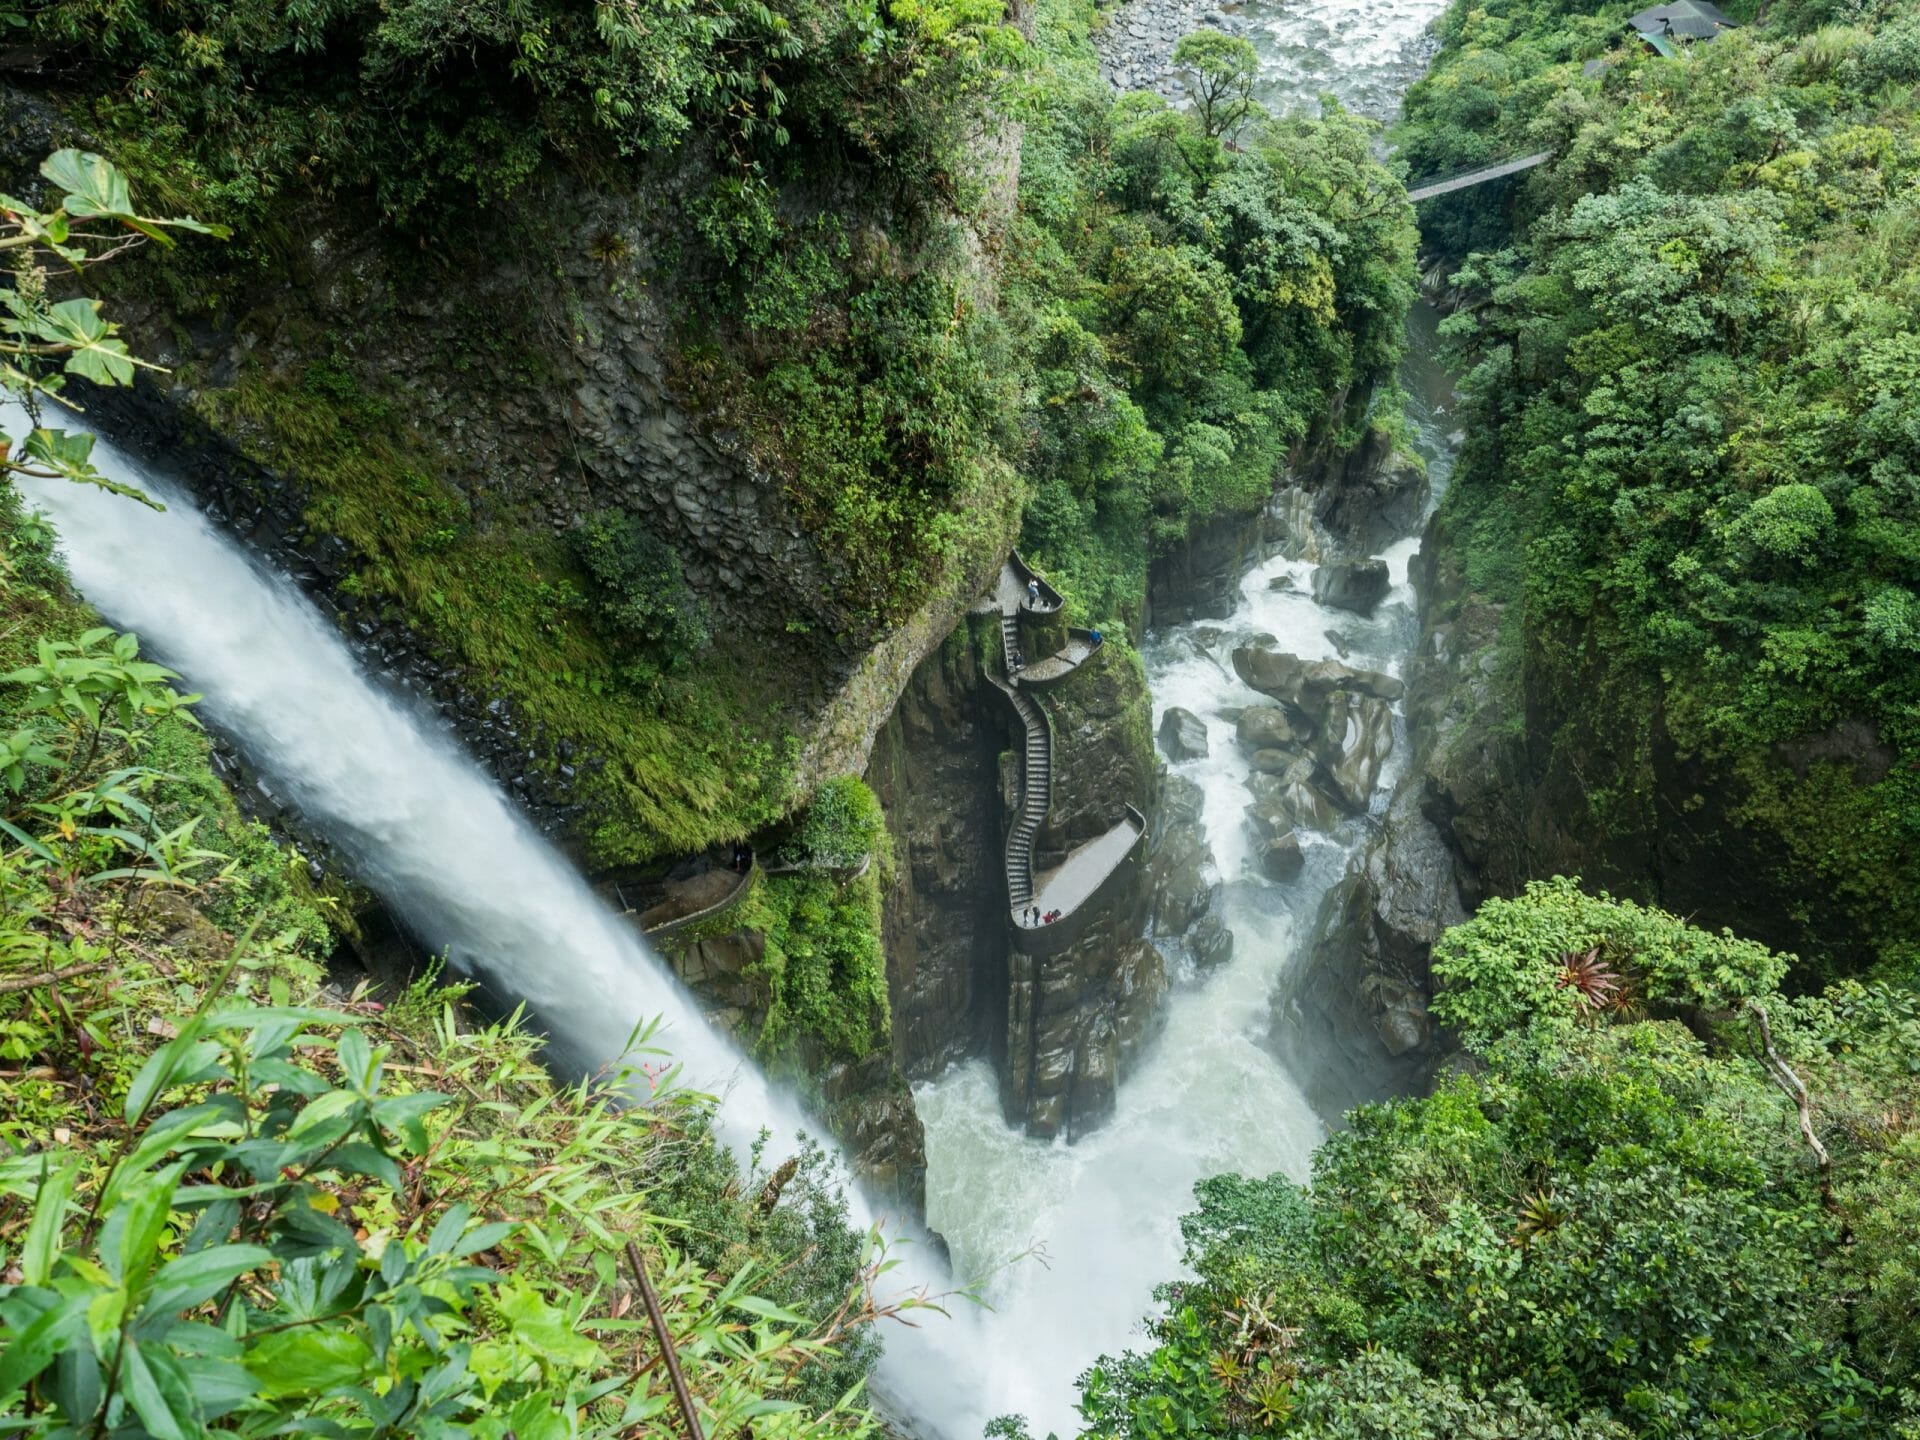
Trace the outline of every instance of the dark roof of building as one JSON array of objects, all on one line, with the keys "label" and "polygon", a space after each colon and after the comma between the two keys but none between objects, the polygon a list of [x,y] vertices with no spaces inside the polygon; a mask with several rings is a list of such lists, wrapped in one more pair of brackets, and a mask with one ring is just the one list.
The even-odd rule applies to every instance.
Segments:
[{"label": "dark roof of building", "polygon": [[1691,39],[1711,39],[1725,29],[1734,28],[1736,23],[1709,0],[1673,0],[1673,3],[1655,5],[1632,16],[1628,24],[1644,36],[1667,35]]}]

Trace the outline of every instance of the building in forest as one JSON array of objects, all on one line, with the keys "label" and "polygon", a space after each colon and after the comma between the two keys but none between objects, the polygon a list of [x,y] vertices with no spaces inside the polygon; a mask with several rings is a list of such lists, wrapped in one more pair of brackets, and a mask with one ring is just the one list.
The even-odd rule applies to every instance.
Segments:
[{"label": "building in forest", "polygon": [[1632,16],[1627,24],[1660,54],[1670,56],[1679,55],[1683,42],[1711,40],[1726,29],[1735,28],[1736,23],[1709,0],[1674,0],[1674,3],[1654,5]]}]

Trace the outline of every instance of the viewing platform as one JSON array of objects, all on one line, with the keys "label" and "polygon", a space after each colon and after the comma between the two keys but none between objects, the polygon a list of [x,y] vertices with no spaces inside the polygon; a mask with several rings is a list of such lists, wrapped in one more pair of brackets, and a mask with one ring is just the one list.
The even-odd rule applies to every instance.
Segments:
[{"label": "viewing platform", "polygon": [[1065,648],[1046,658],[1025,667],[1013,678],[1019,686],[1044,689],[1051,687],[1072,674],[1079,666],[1094,655],[1104,643],[1104,637],[1095,632],[1074,628],[1069,630],[1069,643]]},{"label": "viewing platform", "polygon": [[620,871],[594,882],[593,888],[615,911],[652,939],[665,937],[723,913],[744,897],[761,868],[754,852],[746,850],[743,866],[704,856],[681,862],[665,873]]},{"label": "viewing platform", "polygon": [[[1073,849],[1059,866],[1034,878],[1034,894],[1027,907],[1010,906],[1017,947],[1028,954],[1044,955],[1062,952],[1084,932],[1086,920],[1132,871],[1148,831],[1145,817],[1136,807],[1128,805],[1124,818],[1103,834]],[[1051,923],[1038,924],[1020,919],[1020,909],[1038,907],[1043,915],[1057,911],[1061,917]]]}]

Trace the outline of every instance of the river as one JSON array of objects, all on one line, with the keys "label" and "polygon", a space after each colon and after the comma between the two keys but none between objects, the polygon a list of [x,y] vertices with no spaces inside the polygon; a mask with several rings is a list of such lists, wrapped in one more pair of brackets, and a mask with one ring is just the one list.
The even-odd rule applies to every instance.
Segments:
[{"label": "river", "polygon": [[[1036,1435],[1073,1433],[1075,1378],[1100,1356],[1140,1343],[1156,1285],[1179,1274],[1179,1217],[1190,1208],[1193,1182],[1222,1171],[1304,1177],[1324,1128],[1268,1045],[1269,997],[1277,977],[1298,955],[1319,905],[1370,831],[1365,820],[1347,822],[1329,836],[1302,832],[1307,863],[1297,878],[1278,884],[1254,870],[1245,811],[1251,767],[1235,743],[1231,711],[1268,700],[1236,679],[1230,652],[1256,635],[1309,660],[1337,655],[1329,630],[1339,633],[1351,664],[1398,674],[1419,633],[1407,568],[1419,541],[1408,535],[1385,550],[1393,588],[1370,620],[1319,606],[1306,594],[1312,561],[1274,556],[1244,575],[1232,617],[1155,629],[1144,649],[1157,722],[1168,706],[1186,707],[1207,722],[1210,754],[1174,767],[1205,793],[1204,822],[1224,886],[1224,918],[1235,939],[1232,961],[1203,978],[1173,955],[1175,979],[1165,1031],[1119,1089],[1115,1114],[1103,1128],[1073,1143],[1037,1141],[1003,1123],[993,1071],[985,1060],[963,1064],[915,1090],[928,1137],[928,1223],[948,1241],[960,1276],[979,1277],[990,1312],[974,1321],[988,1357],[984,1391],[940,1433],[972,1437],[982,1420],[1007,1411],[1027,1415]],[[1426,63],[1426,28],[1443,6],[1435,0],[1316,0],[1228,9],[1235,31],[1252,39],[1261,58],[1260,98],[1277,111],[1310,104],[1325,90],[1356,111],[1385,118]],[[1423,306],[1412,316],[1403,379],[1420,452],[1437,496],[1452,466],[1451,386],[1435,360],[1434,315]],[[1409,752],[1403,719],[1396,715],[1395,747],[1372,803],[1381,810]]]}]

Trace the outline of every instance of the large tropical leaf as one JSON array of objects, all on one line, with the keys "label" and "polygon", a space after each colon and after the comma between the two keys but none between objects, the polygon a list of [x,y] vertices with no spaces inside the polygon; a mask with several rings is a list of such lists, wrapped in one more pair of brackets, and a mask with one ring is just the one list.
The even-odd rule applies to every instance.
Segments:
[{"label": "large tropical leaf", "polygon": [[170,247],[176,242],[165,231],[170,227],[225,238],[231,233],[226,227],[201,223],[189,218],[160,219],[141,216],[135,211],[127,182],[117,168],[100,156],[68,147],[49,156],[41,165],[41,173],[66,193],[63,207],[71,216],[113,220]]}]

